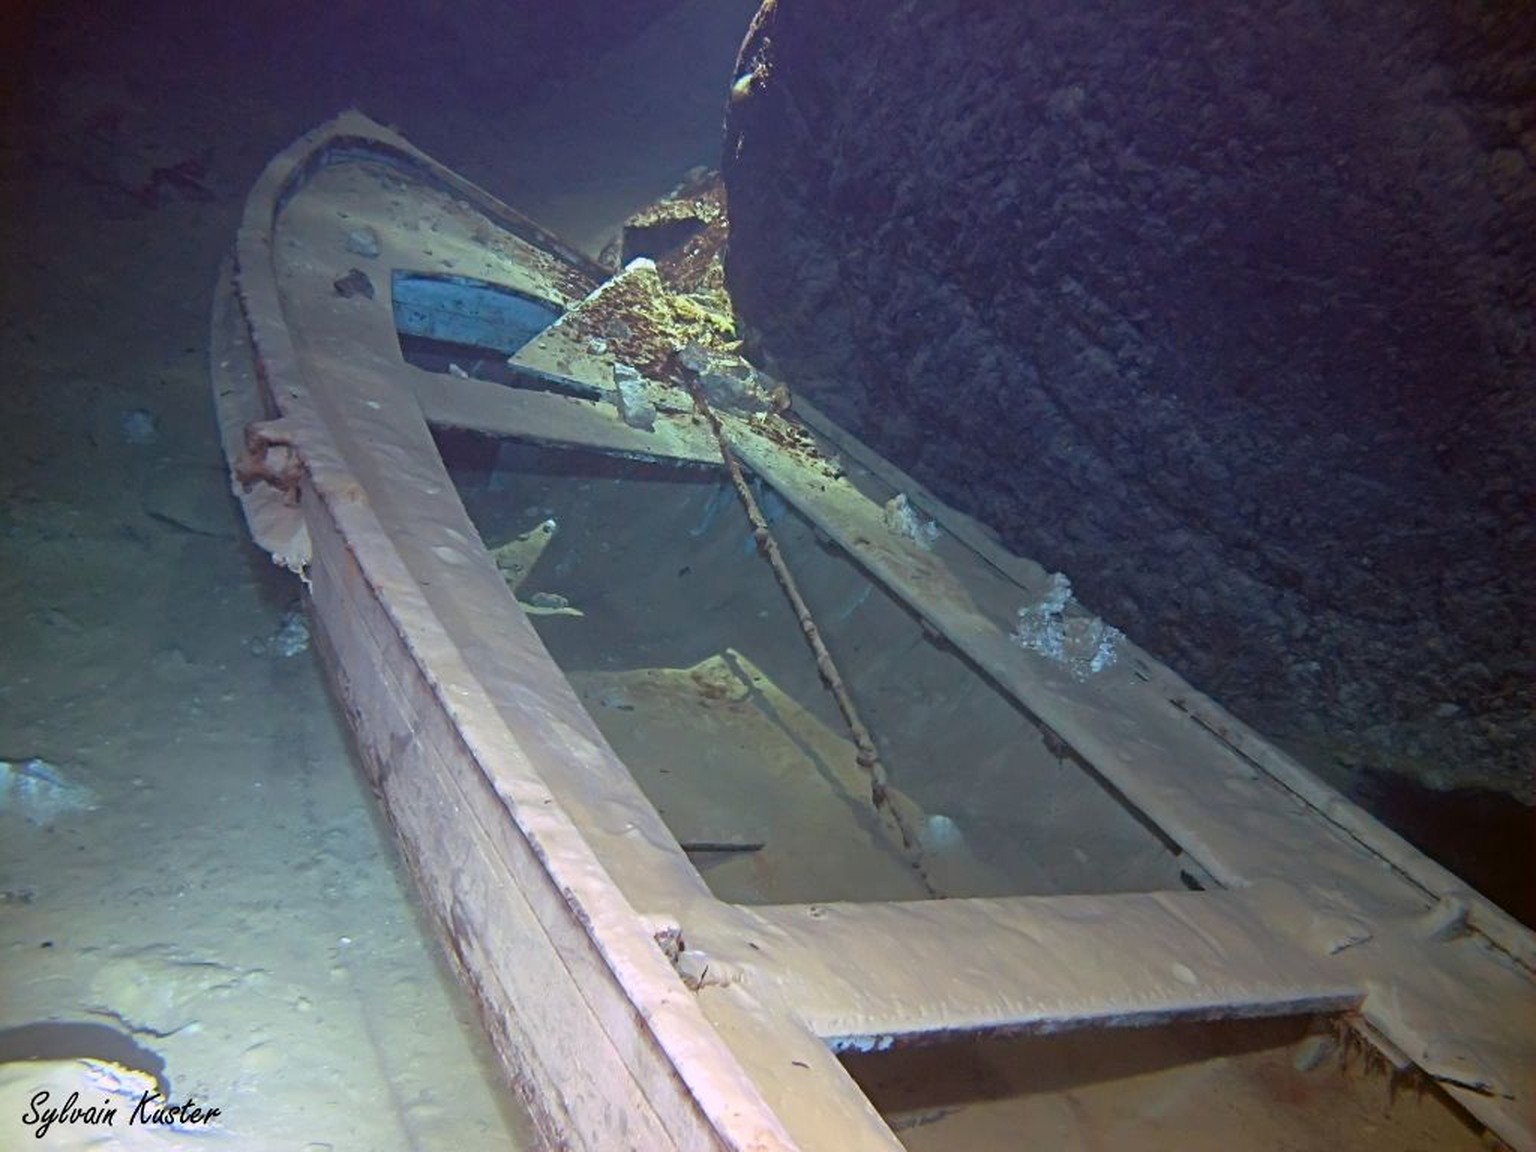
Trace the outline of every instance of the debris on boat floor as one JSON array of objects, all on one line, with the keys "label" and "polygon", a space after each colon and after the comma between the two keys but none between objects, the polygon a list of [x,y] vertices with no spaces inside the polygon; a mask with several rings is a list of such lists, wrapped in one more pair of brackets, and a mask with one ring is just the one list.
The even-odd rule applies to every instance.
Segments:
[{"label": "debris on boat floor", "polygon": [[[624,382],[616,383],[615,402],[621,412],[637,411],[631,426],[649,427],[655,417],[648,411],[692,413],[689,388],[695,379],[713,407],[740,422],[740,428],[765,437],[797,461],[832,476],[840,472],[807,431],[787,418],[794,401],[786,386],[746,360],[723,275],[724,209],[718,174],[699,171],[670,196],[644,210],[626,222],[622,270],[559,321],[571,343],[614,358],[616,375],[623,369]],[[639,373],[638,384],[628,373]]]},{"label": "debris on boat floor", "polygon": [[[552,516],[504,544],[489,551],[511,590],[516,594],[558,531],[558,522]],[[529,615],[553,616],[558,615],[581,617],[585,613],[574,607],[566,596],[556,593],[541,591],[518,601]]]}]

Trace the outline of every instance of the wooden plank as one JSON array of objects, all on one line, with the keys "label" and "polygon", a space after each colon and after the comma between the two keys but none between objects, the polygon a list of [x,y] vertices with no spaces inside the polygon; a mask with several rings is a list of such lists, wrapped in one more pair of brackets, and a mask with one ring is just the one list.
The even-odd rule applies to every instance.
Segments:
[{"label": "wooden plank", "polygon": [[427,421],[434,426],[474,431],[538,444],[576,448],[642,459],[719,466],[719,452],[708,434],[687,421],[659,418],[654,431],[639,430],[622,423],[611,404],[516,388],[482,380],[462,379],[408,368],[411,385]]},{"label": "wooden plank", "polygon": [[[502,804],[469,764],[461,742],[421,681],[419,672],[335,532],[313,529],[317,546],[312,574],[314,606],[348,713],[374,783],[461,977],[474,994],[511,1080],[523,1089],[546,1140],[596,1148],[615,1141],[637,1147],[719,1147],[700,1122],[670,1133],[656,1109],[669,1107],[661,1093],[653,1104],[586,999],[605,980],[596,957],[583,953],[571,922],[560,931],[561,901],[527,845],[508,836]],[[543,916],[530,903],[530,891],[543,890]]]},{"label": "wooden plank", "polygon": [[831,904],[748,909],[738,935],[701,938],[700,948],[729,964],[772,968],[780,993],[807,1024],[835,1048],[869,1050],[920,1037],[961,1032],[1053,1032],[1070,1028],[1144,1025],[1182,1019],[1235,1018],[1349,1010],[1359,1005],[1365,992],[1349,975],[1264,925],[1247,893],[1182,892],[1089,896],[946,900],[897,904]]}]

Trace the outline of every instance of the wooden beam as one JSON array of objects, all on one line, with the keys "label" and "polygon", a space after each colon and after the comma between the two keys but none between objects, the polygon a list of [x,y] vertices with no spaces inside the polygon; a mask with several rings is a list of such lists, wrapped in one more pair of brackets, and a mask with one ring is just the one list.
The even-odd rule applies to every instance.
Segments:
[{"label": "wooden beam", "polygon": [[1360,1005],[1365,992],[1350,975],[1264,925],[1248,892],[1182,892],[1088,896],[945,900],[899,904],[826,904],[743,909],[740,927],[722,938],[700,937],[698,947],[727,964],[772,970],[779,992],[809,1027],[836,1049],[879,1049],[901,1041],[966,1032],[1052,1032],[1071,1028],[1145,1025],[1175,1020],[1272,1016],[1348,1010]]}]

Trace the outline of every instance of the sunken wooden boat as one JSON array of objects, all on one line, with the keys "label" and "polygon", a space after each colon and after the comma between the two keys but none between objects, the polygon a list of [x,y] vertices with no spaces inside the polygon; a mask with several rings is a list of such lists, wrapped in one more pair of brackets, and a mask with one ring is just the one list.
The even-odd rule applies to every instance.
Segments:
[{"label": "sunken wooden boat", "polygon": [[[936,1050],[947,1068],[1011,1053],[1039,1072],[1067,1045],[1098,1042],[1166,1068],[1198,1038],[1256,1026],[1292,1055],[1282,1071],[1301,1077],[1339,1042],[1415,1079],[1465,1132],[1536,1148],[1536,939],[1526,930],[1072,601],[1065,581],[1018,557],[731,354],[729,323],[708,288],[712,218],[706,195],[669,254],[612,273],[364,117],[348,113],[301,139],[271,162],[251,194],[213,315],[215,400],[236,489],[256,543],[302,577],[320,646],[385,812],[502,1064],[551,1146],[592,1149],[868,1149],[991,1146],[1055,1132],[1005,1093],[920,1099],[931,1073],[884,1073],[881,1060]],[[1196,1093],[1208,1118],[1252,1069],[1219,1044]],[[916,1103],[890,1096],[904,1075]]]}]

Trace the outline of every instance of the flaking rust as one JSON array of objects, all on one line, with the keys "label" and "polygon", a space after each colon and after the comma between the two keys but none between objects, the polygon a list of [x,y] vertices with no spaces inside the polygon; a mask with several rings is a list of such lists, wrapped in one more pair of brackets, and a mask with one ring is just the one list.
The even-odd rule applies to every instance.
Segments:
[{"label": "flaking rust", "polygon": [[796,463],[835,480],[843,475],[841,467],[823,451],[814,435],[793,419],[793,398],[787,386],[762,370],[746,365],[723,270],[723,252],[727,234],[727,210],[718,172],[699,171],[691,174],[673,193],[631,217],[624,226],[622,246],[613,258],[626,261],[626,271],[607,284],[576,319],[572,334],[631,366],[648,379],[678,390],[680,403],[688,407],[692,374],[679,353],[702,356],[717,366],[739,364],[748,378],[752,402],[744,411],[721,411],[733,433],[747,432],[767,440]]}]

